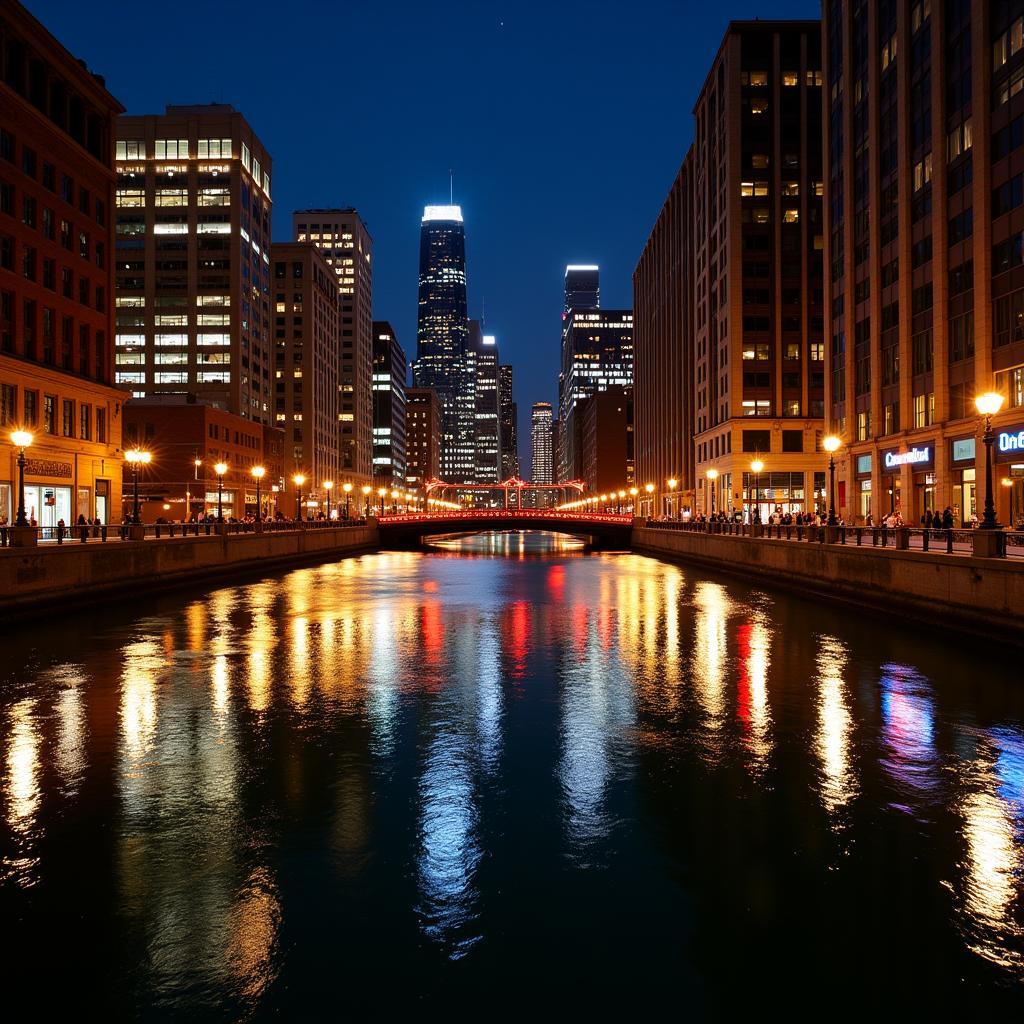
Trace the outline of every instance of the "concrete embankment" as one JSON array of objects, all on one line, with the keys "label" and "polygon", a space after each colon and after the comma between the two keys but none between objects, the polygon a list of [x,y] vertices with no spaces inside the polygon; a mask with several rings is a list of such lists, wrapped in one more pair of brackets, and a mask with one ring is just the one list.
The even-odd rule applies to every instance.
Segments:
[{"label": "concrete embankment", "polygon": [[633,550],[701,565],[746,578],[764,579],[805,593],[899,615],[923,619],[937,626],[951,625],[1018,643],[1024,643],[1024,561],[926,553],[916,551],[743,537],[640,527],[633,529]]},{"label": "concrete embankment", "polygon": [[168,538],[144,541],[79,544],[67,541],[64,545],[0,550],[0,613],[8,618],[60,606],[80,606],[87,601],[132,599],[155,591],[206,579],[225,578],[254,571],[280,569],[291,565],[327,560],[336,555],[378,547],[378,533],[375,526],[230,535]]}]

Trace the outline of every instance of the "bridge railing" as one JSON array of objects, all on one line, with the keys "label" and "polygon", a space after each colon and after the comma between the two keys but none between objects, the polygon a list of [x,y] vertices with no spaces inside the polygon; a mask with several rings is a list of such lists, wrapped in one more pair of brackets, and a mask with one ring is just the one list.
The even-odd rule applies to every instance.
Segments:
[{"label": "bridge railing", "polygon": [[460,521],[488,521],[537,520],[584,524],[631,525],[634,517],[630,514],[598,513],[582,513],[536,509],[473,509],[469,510],[411,513],[379,516],[378,525],[402,525],[409,524]]}]

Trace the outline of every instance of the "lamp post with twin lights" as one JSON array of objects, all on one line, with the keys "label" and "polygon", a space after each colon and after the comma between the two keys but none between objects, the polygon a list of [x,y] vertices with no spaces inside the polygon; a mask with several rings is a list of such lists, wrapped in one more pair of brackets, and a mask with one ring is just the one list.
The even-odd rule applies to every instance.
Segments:
[{"label": "lamp post with twin lights", "polygon": [[251,474],[255,480],[256,484],[256,523],[257,531],[259,531],[262,523],[261,506],[261,494],[260,489],[261,481],[264,476],[266,471],[264,466],[259,465],[251,467]]},{"label": "lamp post with twin lights", "polygon": [[302,507],[302,489],[306,479],[302,473],[293,475],[293,482],[296,488],[296,510],[295,517],[297,522],[301,525],[302,521],[301,509]]},{"label": "lamp post with twin lights", "polygon": [[829,473],[829,489],[827,523],[828,527],[835,527],[838,523],[835,506],[835,466],[834,453],[838,450],[842,443],[839,437],[831,435],[823,439],[822,446],[829,455],[828,469]]},{"label": "lamp post with twin lights", "polygon": [[26,463],[25,450],[33,443],[33,436],[30,432],[23,430],[14,430],[10,436],[11,443],[18,449],[18,501],[16,517],[11,532],[11,538],[12,546],[35,546],[37,542],[37,537],[35,529],[31,527],[26,513],[25,494],[25,473]]},{"label": "lamp post with twin lights", "polygon": [[227,463],[219,462],[215,464],[214,469],[217,476],[218,486],[218,514],[217,512],[218,525],[222,527],[224,522],[222,501],[223,491],[223,478],[229,468]]},{"label": "lamp post with twin lights", "polygon": [[1002,395],[994,392],[989,392],[978,396],[975,401],[978,412],[984,417],[983,441],[985,446],[985,501],[983,517],[979,528],[990,530],[997,529],[999,525],[997,521],[993,494],[992,473],[992,449],[995,437],[991,422],[992,416],[999,412],[1004,400]]},{"label": "lamp post with twin lights", "polygon": [[326,492],[326,518],[328,522],[331,520],[331,496],[334,485],[334,480],[325,480],[323,483],[323,487]]},{"label": "lamp post with twin lights", "polygon": [[715,500],[716,482],[719,476],[719,472],[716,468],[711,468],[706,471],[706,476],[709,483],[708,489],[710,493],[710,516],[714,518],[715,512]]},{"label": "lamp post with twin lights", "polygon": [[751,524],[760,524],[759,495],[759,476],[764,467],[764,463],[761,459],[757,458],[750,463],[750,468],[754,476],[753,503],[752,512],[750,518]]},{"label": "lamp post with twin lights", "polygon": [[342,487],[345,494],[345,510],[344,517],[347,522],[350,517],[350,498],[353,487],[352,482],[345,482]]},{"label": "lamp post with twin lights", "polygon": [[368,520],[370,513],[370,496],[372,489],[369,485],[364,485],[361,489],[364,499],[364,518]]}]

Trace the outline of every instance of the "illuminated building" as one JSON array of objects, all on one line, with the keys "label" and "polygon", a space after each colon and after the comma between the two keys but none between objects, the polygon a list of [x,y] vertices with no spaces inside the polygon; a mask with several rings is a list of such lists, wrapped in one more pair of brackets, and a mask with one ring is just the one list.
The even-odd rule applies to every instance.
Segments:
[{"label": "illuminated building", "polygon": [[553,482],[553,467],[552,463],[553,447],[553,417],[551,404],[546,402],[533,403],[531,418],[532,468],[532,481],[536,483],[549,484]]},{"label": "illuminated building", "polygon": [[599,267],[595,265],[570,265],[566,267],[564,282],[564,311],[595,309],[600,308]]},{"label": "illuminated building", "polygon": [[[272,517],[279,508],[288,518],[294,514],[294,497],[285,499],[287,458],[285,432],[277,427],[262,425],[186,395],[168,394],[127,401],[124,407],[124,438],[126,448],[140,447],[152,453],[152,461],[142,469],[139,480],[141,519],[147,524],[162,518],[168,521],[180,521],[205,512],[215,515],[218,501],[218,478],[213,466],[223,461],[228,468],[221,481],[223,516],[241,518],[256,511],[256,480],[251,472],[252,466],[263,466],[266,472],[260,482],[263,517]],[[130,507],[132,476],[128,463],[124,465],[124,496],[126,511]]]},{"label": "illuminated building", "polygon": [[308,479],[302,490],[320,500],[327,498],[321,487],[323,481],[334,481],[339,488],[344,481],[355,482],[354,475],[343,472],[340,465],[337,416],[339,365],[339,304],[334,272],[318,248],[309,243],[274,243],[271,248],[272,288],[274,307],[274,424],[284,431],[285,457],[284,476],[289,493],[294,493],[293,475],[300,474]]},{"label": "illuminated building", "polygon": [[261,423],[272,422],[272,350],[270,331],[271,158],[242,115],[228,104],[167,106],[164,114],[121,116],[117,125],[116,312],[116,383],[136,397],[166,393],[192,393],[222,409]]},{"label": "illuminated building", "polygon": [[633,314],[631,310],[604,310],[590,308],[570,310],[564,313],[561,354],[559,459],[554,466],[560,480],[578,479],[581,472],[579,457],[579,423],[574,411],[582,400],[611,386],[631,386],[633,382]]},{"label": "illuminated building", "polygon": [[425,482],[440,477],[440,403],[435,390],[426,388],[407,388],[406,393],[406,453],[407,457],[406,480],[409,487],[421,487]]},{"label": "illuminated building", "polygon": [[293,213],[293,234],[296,241],[309,241],[321,249],[326,260],[335,270],[341,307],[338,422],[341,473],[346,478],[363,485],[371,483],[373,406],[372,399],[372,239],[357,211],[352,208],[303,210]]},{"label": "illuminated building", "polygon": [[475,379],[469,368],[469,330],[466,289],[465,235],[461,209],[457,206],[426,206],[421,223],[418,307],[417,355],[413,369],[415,386],[434,388],[440,402],[441,426],[441,477],[452,482],[472,482],[475,478]]},{"label": "illuminated building", "polygon": [[386,322],[373,322],[373,329],[373,464],[374,484],[405,488],[406,484],[407,460],[407,419],[406,396],[407,361],[404,351],[397,341],[393,328]]},{"label": "illuminated building", "polygon": [[469,353],[474,380],[475,418],[474,443],[474,482],[479,483],[498,483],[501,478],[500,430],[499,423],[499,356],[495,336],[483,334],[481,325],[476,321],[471,321]]},{"label": "illuminated building", "polygon": [[513,399],[513,367],[509,364],[502,364],[499,368],[499,420],[501,463],[501,479],[505,480],[519,476],[517,405]]},{"label": "illuminated building", "polygon": [[837,506],[848,521],[885,515],[895,508],[914,526],[927,509],[953,508],[957,526],[984,508],[984,459],[974,395],[997,390],[1006,402],[994,421],[994,500],[999,521],[1007,524],[1024,499],[1024,452],[1011,445],[1024,425],[1024,272],[1021,171],[1024,158],[1024,7],[1018,2],[924,4],[919,1],[900,6],[830,2],[824,3],[827,174],[826,294],[829,304],[828,426],[847,443],[838,460]]},{"label": "illuminated building", "polygon": [[[824,367],[822,288],[821,34],[818,21],[731,23],[695,107],[695,137],[692,160],[693,180],[694,351],[696,508],[705,509],[707,470],[718,470],[716,509],[751,508],[755,487],[762,522],[774,511],[797,513],[823,506],[826,464],[820,449],[823,423]],[[762,474],[751,473],[750,464],[760,458],[765,464]]]},{"label": "illuminated building", "polygon": [[585,399],[576,407],[580,437],[579,453],[580,477],[587,485],[587,493],[592,494],[615,490],[631,486],[634,481],[633,388],[620,385],[614,385]]},{"label": "illuminated building", "polygon": [[[693,292],[694,276],[692,240],[693,195],[692,156],[688,153],[657,219],[634,272],[634,369],[636,477],[643,487],[652,484],[651,498],[642,497],[641,504],[647,516],[673,514],[682,495],[692,495],[695,487],[693,430],[695,400],[693,323],[694,313]],[[675,488],[669,488],[668,480],[676,480]]]},{"label": "illuminated building", "polygon": [[0,519],[9,524],[15,519],[18,451],[10,442],[11,431],[21,428],[34,435],[26,454],[25,481],[26,514],[40,526],[54,526],[61,518],[69,527],[81,515],[109,522],[120,517],[122,408],[124,396],[112,386],[113,289],[112,278],[114,179],[113,142],[120,103],[106,91],[102,78],[89,72],[18,3],[5,3],[0,24]]}]

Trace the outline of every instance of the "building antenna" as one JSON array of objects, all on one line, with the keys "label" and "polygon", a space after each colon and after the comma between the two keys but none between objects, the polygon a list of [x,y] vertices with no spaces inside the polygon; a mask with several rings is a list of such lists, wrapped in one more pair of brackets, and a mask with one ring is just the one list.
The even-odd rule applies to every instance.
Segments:
[{"label": "building antenna", "polygon": [[481,316],[480,318],[482,328],[485,323],[485,298],[482,294],[481,299]]},{"label": "building antenna", "polygon": [[453,171],[450,167],[449,173],[450,177],[450,205],[454,205],[453,194]]}]

